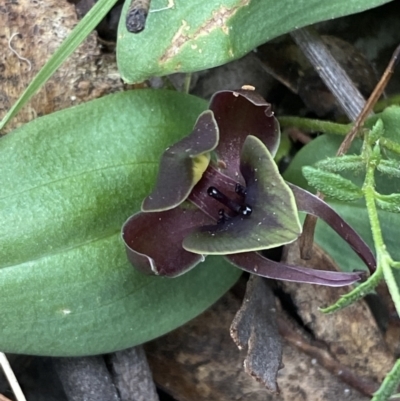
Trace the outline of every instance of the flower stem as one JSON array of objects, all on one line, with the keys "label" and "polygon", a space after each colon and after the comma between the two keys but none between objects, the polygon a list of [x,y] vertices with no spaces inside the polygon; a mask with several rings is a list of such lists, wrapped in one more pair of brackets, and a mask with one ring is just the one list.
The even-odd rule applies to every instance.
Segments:
[{"label": "flower stem", "polygon": [[364,152],[369,153],[369,157],[367,165],[365,182],[362,189],[364,193],[365,201],[375,247],[378,268],[382,269],[383,275],[396,308],[398,314],[400,315],[400,295],[398,286],[394,277],[392,269],[393,261],[387,249],[383,239],[382,232],[379,220],[377,209],[375,202],[375,179],[374,175],[377,164],[377,161],[372,152],[370,145],[366,145]]},{"label": "flower stem", "polygon": [[341,124],[335,123],[328,121],[290,116],[284,116],[278,118],[279,122],[282,127],[295,127],[308,132],[320,132],[333,134],[343,136],[345,136],[351,128],[352,124]]}]

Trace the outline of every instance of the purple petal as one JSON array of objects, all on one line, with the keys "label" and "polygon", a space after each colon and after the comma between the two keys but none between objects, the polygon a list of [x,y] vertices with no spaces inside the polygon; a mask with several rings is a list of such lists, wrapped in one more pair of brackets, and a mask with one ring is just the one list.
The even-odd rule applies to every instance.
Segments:
[{"label": "purple petal", "polygon": [[203,213],[198,209],[187,203],[185,203],[174,209],[162,212],[150,212],[144,213],[140,212],[130,217],[123,226],[122,233],[122,238],[125,243],[127,255],[129,260],[135,268],[147,274],[152,274],[173,277],[179,276],[192,268],[204,259],[204,255],[194,254],[183,249],[182,244],[183,239],[187,236],[194,227],[205,224],[209,224],[211,220]]},{"label": "purple petal", "polygon": [[266,145],[273,157],[276,153],[280,140],[280,133],[279,124],[271,109],[271,105],[264,100],[258,93],[250,90],[241,90],[235,91],[227,90],[218,92],[212,97],[209,108],[213,111],[220,131],[220,138],[217,150],[218,158],[221,160],[220,167],[223,167],[223,173],[237,180],[240,175],[239,163],[240,153],[245,140],[248,135],[252,135],[258,138]]},{"label": "purple petal", "polygon": [[316,196],[305,190],[290,183],[288,183],[294,194],[299,211],[302,211],[316,216],[322,219],[334,229],[351,247],[364,262],[367,266],[371,274],[376,270],[376,260],[370,248],[354,229],[335,211],[325,202]]},{"label": "purple petal", "polygon": [[157,181],[156,185],[153,191],[143,202],[142,207],[142,211],[159,211],[171,209],[177,206],[185,200],[193,188],[201,178],[209,163],[210,157],[209,152],[213,150],[218,144],[218,128],[212,112],[208,110],[202,113],[197,120],[192,133],[170,147],[164,152],[161,159]]},{"label": "purple petal", "polygon": [[364,273],[360,272],[346,273],[340,272],[324,271],[307,268],[299,266],[293,266],[273,261],[264,257],[260,254],[255,252],[246,252],[246,253],[227,255],[226,257],[231,263],[245,271],[264,277],[278,280],[323,285],[333,287],[339,287],[352,284],[358,281],[363,277]]}]

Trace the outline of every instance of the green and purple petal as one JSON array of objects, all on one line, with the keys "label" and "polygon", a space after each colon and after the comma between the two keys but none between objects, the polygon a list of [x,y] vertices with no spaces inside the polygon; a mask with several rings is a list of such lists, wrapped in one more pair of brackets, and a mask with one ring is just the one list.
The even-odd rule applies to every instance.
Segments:
[{"label": "green and purple petal", "polygon": [[168,148],[163,154],[160,163],[159,172],[155,188],[151,194],[144,199],[142,206],[142,211],[147,212],[154,212],[172,209],[182,203],[188,196],[193,188],[201,178],[209,164],[211,151],[217,147],[219,137],[217,125],[212,112],[208,110],[202,113],[197,120],[192,133],[180,141]]},{"label": "green and purple petal", "polygon": [[268,149],[270,153],[274,156],[279,146],[280,140],[280,131],[279,124],[271,109],[271,105],[268,103],[255,91],[242,89],[235,91],[228,90],[217,92],[212,98],[210,102],[210,108],[213,112],[219,128],[220,137],[218,146],[216,150],[222,172],[230,177],[238,180],[240,171],[240,153],[247,136],[252,135],[260,139]]},{"label": "green and purple petal", "polygon": [[211,225],[197,228],[183,240],[183,247],[188,251],[201,254],[212,254],[223,255],[274,248],[292,242],[297,239],[301,232],[301,227],[294,197],[286,182],[282,178],[272,157],[268,150],[259,139],[253,136],[248,136],[244,143],[241,158],[240,171],[246,182],[246,194],[242,200],[243,204],[249,205],[252,209],[251,216],[238,215],[229,219],[222,224]]}]

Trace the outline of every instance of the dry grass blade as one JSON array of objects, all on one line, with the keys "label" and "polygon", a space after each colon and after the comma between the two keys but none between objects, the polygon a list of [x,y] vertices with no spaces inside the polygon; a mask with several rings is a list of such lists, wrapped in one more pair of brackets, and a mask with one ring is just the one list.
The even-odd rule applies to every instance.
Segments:
[{"label": "dry grass blade", "polygon": [[[1,352],[0,353],[0,364],[8,381],[15,396],[17,400],[18,401],[26,401],[26,399],[21,389],[12,369],[5,354]],[[7,400],[5,397],[3,398]]]},{"label": "dry grass blade", "polygon": [[346,153],[355,137],[364,123],[366,119],[370,114],[377,101],[381,96],[387,85],[393,73],[399,57],[400,53],[400,44],[395,50],[390,61],[377,85],[357,118],[353,127],[349,133],[346,136],[338,150],[337,155],[338,157]]}]

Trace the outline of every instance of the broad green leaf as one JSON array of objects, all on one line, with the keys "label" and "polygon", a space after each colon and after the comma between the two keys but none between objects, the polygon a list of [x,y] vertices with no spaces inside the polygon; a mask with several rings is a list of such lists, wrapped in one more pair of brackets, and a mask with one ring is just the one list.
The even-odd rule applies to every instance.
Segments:
[{"label": "broad green leaf", "polygon": [[80,106],[40,118],[0,140],[0,241],[1,247],[0,272],[0,349],[7,352],[48,355],[85,355],[109,352],[138,344],[160,335],[182,324],[204,310],[228,289],[238,277],[239,271],[219,258],[210,258],[186,275],[175,279],[145,276],[134,270],[128,262],[120,235],[121,226],[128,216],[139,210],[141,202],[153,187],[161,154],[166,147],[191,131],[198,114],[206,107],[205,102],[192,96],[166,91],[137,90],[108,96]]},{"label": "broad green leaf", "polygon": [[[311,142],[298,153],[284,175],[287,180],[303,187],[307,189],[308,185],[302,174],[301,170],[303,166],[315,164],[319,160],[334,156],[343,138],[337,137],[330,135],[323,135]],[[335,261],[339,265],[343,271],[351,271],[355,269],[365,269],[364,265],[344,240],[334,233],[332,229],[327,225],[320,221],[317,224],[315,240]],[[372,249],[374,249],[367,212],[362,201],[353,202],[352,204],[336,201],[329,201],[329,203],[363,238]],[[397,231],[400,224],[400,214],[388,212],[383,210],[379,210],[379,217],[385,242],[392,257],[397,260],[400,259],[400,250],[398,246],[398,236]],[[394,192],[400,192],[400,183],[396,180],[391,179],[377,173],[377,180],[381,192],[391,193]],[[353,182],[362,183],[364,174],[355,174]],[[355,144],[351,149],[349,153],[355,152],[360,145],[360,141],[358,139]],[[400,285],[400,274],[395,273],[396,279]]]},{"label": "broad green leaf", "polygon": [[128,82],[140,82],[152,76],[161,76],[177,72],[192,72],[220,65],[241,57],[263,43],[285,33],[317,22],[355,13],[387,3],[390,0],[339,0],[331,1],[309,0],[305,1],[291,0],[215,0],[211,1],[163,0],[152,0],[145,30],[137,34],[128,33],[125,24],[126,16],[131,0],[126,0],[119,26],[117,49],[118,64],[123,79]]},{"label": "broad green leaf", "polygon": [[319,191],[330,198],[345,201],[353,201],[362,198],[363,194],[361,188],[354,184],[349,180],[338,174],[329,172],[310,166],[304,166],[302,170],[304,176],[311,185]]}]

